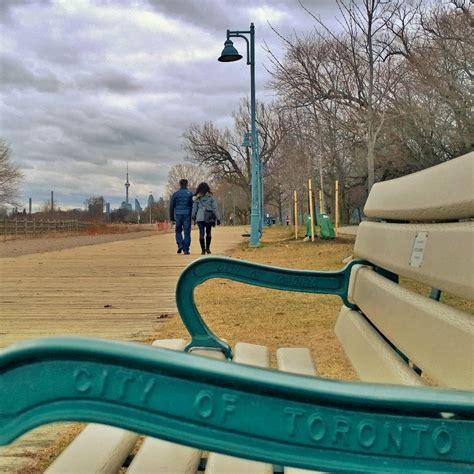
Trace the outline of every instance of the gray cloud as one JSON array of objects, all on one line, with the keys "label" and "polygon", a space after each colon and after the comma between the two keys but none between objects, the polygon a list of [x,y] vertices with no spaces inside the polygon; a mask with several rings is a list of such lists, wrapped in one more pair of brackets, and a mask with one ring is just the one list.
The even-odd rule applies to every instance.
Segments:
[{"label": "gray cloud", "polygon": [[[170,167],[183,161],[182,132],[193,122],[213,121],[220,126],[231,126],[233,112],[238,108],[240,99],[249,94],[249,70],[244,61],[224,65],[217,62],[225,37],[225,29],[246,29],[252,20],[256,24],[257,60],[257,92],[259,100],[268,100],[272,94],[264,88],[269,78],[264,67],[268,62],[262,47],[264,41],[278,54],[282,54],[281,42],[267,24],[267,19],[283,34],[311,29],[313,21],[293,0],[199,0],[159,0],[67,2],[10,0],[0,3],[2,38],[0,46],[0,110],[1,134],[11,145],[13,158],[26,175],[22,190],[25,202],[31,196],[36,203],[46,201],[52,188],[61,207],[81,205],[88,196],[102,194],[116,206],[123,200],[125,171],[127,160],[129,164],[132,197],[145,201],[149,191],[159,195],[164,192]],[[331,18],[334,8],[334,0],[311,0],[306,4]],[[244,52],[246,43],[237,39],[234,45]]]},{"label": "gray cloud", "polygon": [[11,56],[3,55],[0,58],[0,84],[7,89],[26,89],[31,88],[43,92],[57,92],[61,86],[61,82],[57,78],[52,72],[44,69],[36,72],[30,70],[18,59]]},{"label": "gray cloud", "polygon": [[124,94],[138,91],[142,89],[142,86],[133,78],[121,71],[115,70],[108,70],[102,71],[98,70],[98,71],[79,72],[76,77],[75,82],[77,88],[88,90],[105,89],[111,92],[124,93]]}]

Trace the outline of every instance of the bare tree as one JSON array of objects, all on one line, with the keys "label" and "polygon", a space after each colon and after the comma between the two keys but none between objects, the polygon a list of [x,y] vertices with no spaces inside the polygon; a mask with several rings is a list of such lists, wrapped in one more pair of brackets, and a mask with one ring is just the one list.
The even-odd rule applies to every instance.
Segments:
[{"label": "bare tree", "polygon": [[329,201],[333,202],[333,181],[338,178],[342,193],[343,215],[347,220],[350,209],[361,206],[366,196],[362,188],[371,186],[374,180],[385,180],[428,167],[472,150],[474,139],[472,84],[472,60],[474,53],[472,6],[468,0],[444,0],[442,4],[419,1],[348,0],[338,2],[342,32],[335,34],[308,10],[316,21],[315,32],[287,38],[280,36],[285,48],[285,56],[280,60],[268,49],[271,62],[272,86],[279,96],[278,105],[285,113],[292,134],[288,166],[281,167],[294,188],[311,175]]},{"label": "bare tree", "polygon": [[168,211],[169,207],[169,201],[161,197],[155,202],[149,202],[147,206],[142,213],[142,218],[143,222],[163,222],[169,219]]},{"label": "bare tree", "polygon": [[[419,9],[416,23],[409,28],[405,26],[404,10],[399,10],[395,23],[390,27],[397,39],[390,47],[390,54],[404,57],[406,73],[390,105],[388,116],[390,126],[386,128],[385,149],[396,160],[395,176],[422,169],[471,151],[474,143],[474,130],[472,88],[473,75],[472,68],[474,53],[474,41],[472,37],[473,18],[472,8],[467,0],[453,0],[436,5],[432,8]],[[387,166],[386,172],[391,172]]]},{"label": "bare tree", "polygon": [[[209,122],[202,125],[193,124],[184,133],[184,145],[189,154],[189,158],[192,162],[208,167],[217,181],[224,181],[240,188],[250,200],[251,160],[251,152],[249,148],[242,147],[242,141],[245,133],[250,130],[250,113],[248,100],[244,99],[238,111],[234,116],[234,130],[216,128],[213,123]],[[257,103],[257,126],[258,130],[260,158],[263,165],[263,172],[266,184],[265,189],[266,198],[272,193],[272,189],[268,187],[267,177],[272,175],[279,166],[278,162],[281,157],[278,148],[287,132],[285,120],[273,104],[268,105]]]},{"label": "bare tree", "polygon": [[22,178],[22,174],[12,162],[10,148],[6,142],[0,139],[0,204],[7,204],[15,206],[19,205],[18,200],[19,194],[19,186]]},{"label": "bare tree", "polygon": [[210,175],[206,168],[202,166],[196,166],[190,163],[186,163],[184,164],[179,164],[172,167],[168,174],[167,195],[171,196],[175,191],[179,189],[179,181],[182,179],[187,179],[189,189],[192,190],[196,189],[199,183],[205,181],[210,181],[209,177]]},{"label": "bare tree", "polygon": [[[369,191],[375,180],[375,156],[377,144],[385,118],[385,106],[387,98],[391,95],[401,79],[404,71],[400,66],[400,59],[388,54],[394,36],[389,27],[401,3],[399,0],[388,2],[384,0],[351,0],[347,2],[337,0],[342,33],[337,34],[300,2],[302,6],[315,20],[317,27],[314,34],[291,38],[282,38],[286,46],[287,53],[284,61],[280,61],[272,54],[274,87],[287,98],[296,92],[296,105],[313,111],[313,119],[319,116],[321,121],[329,111],[337,121],[337,126],[343,126],[351,133],[357,132],[359,141],[364,142],[367,167],[367,187]],[[334,115],[334,103],[338,104],[338,113]],[[290,100],[295,102],[295,96]]]},{"label": "bare tree", "polygon": [[102,219],[104,212],[105,201],[103,196],[94,196],[85,200],[84,204],[90,217],[94,219],[94,220],[98,220]]}]

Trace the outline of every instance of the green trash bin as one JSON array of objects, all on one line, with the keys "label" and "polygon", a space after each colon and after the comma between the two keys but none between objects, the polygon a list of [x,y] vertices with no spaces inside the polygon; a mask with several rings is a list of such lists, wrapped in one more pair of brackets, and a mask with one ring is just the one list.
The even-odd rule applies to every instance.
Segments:
[{"label": "green trash bin", "polygon": [[323,239],[334,239],[335,237],[335,232],[333,224],[329,216],[325,214],[320,214],[319,224],[320,226],[320,238]]}]

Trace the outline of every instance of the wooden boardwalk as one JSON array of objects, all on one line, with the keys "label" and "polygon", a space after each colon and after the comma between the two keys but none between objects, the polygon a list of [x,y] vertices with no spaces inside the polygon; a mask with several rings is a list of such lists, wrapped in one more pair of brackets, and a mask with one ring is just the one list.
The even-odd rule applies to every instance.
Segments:
[{"label": "wooden boardwalk", "polygon": [[[155,337],[159,331],[160,320],[167,314],[176,313],[174,297],[176,281],[183,268],[196,258],[201,258],[197,234],[194,230],[190,256],[177,255],[174,234],[161,234],[154,236],[11,258],[0,258],[0,348],[18,341],[35,337],[55,335],[81,335],[126,340],[144,341]],[[31,432],[9,447],[0,449],[0,472],[17,472],[28,462],[28,454],[36,449],[48,446],[58,434],[58,425],[51,425]],[[220,227],[215,229],[212,245],[213,254],[224,254],[243,240],[241,227]]]}]

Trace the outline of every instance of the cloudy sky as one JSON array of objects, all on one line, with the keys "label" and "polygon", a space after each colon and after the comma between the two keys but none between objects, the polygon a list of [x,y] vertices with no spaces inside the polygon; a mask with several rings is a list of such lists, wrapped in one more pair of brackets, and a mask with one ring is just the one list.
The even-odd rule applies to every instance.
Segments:
[{"label": "cloudy sky", "polygon": [[[46,201],[53,189],[60,208],[82,207],[86,197],[101,195],[116,208],[124,198],[124,184],[127,160],[129,167],[131,199],[137,197],[144,205],[150,190],[157,197],[164,193],[169,167],[185,161],[181,135],[191,122],[211,121],[220,126],[232,125],[231,113],[238,107],[239,98],[249,95],[250,70],[243,61],[225,64],[216,61],[222,49],[226,29],[247,30],[252,20],[256,25],[257,99],[271,101],[271,91],[266,88],[268,77],[264,66],[269,63],[261,46],[265,40],[277,55],[283,54],[281,42],[268,25],[268,21],[283,34],[306,31],[313,27],[313,21],[294,0],[52,0],[48,1],[4,0],[0,2],[0,137],[11,145],[13,162],[23,171],[22,200],[25,204],[32,197],[34,210]],[[305,5],[328,21],[333,21],[336,11],[335,0],[305,0]],[[244,53],[245,42],[236,38],[235,46]]]}]

